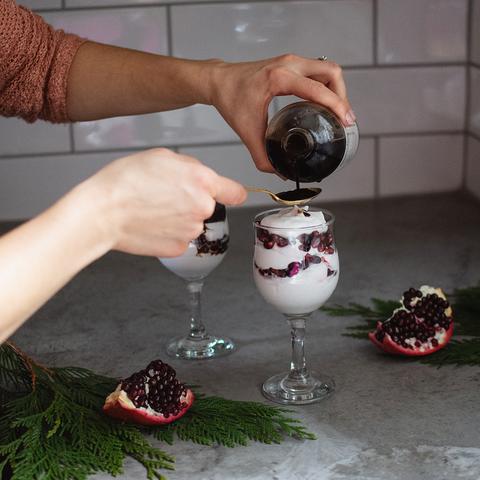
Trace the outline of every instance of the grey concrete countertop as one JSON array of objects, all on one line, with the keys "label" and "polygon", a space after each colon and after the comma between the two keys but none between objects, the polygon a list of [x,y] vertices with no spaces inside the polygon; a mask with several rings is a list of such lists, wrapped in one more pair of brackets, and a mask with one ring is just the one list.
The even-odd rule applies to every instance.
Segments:
[{"label": "grey concrete countertop", "polygon": [[[287,440],[281,445],[252,444],[244,448],[203,447],[183,442],[164,448],[177,456],[177,471],[166,475],[171,480],[347,480],[480,479],[480,368],[470,367],[438,369],[381,354],[368,342],[342,337],[345,327],[359,321],[353,318],[330,318],[317,314],[307,327],[307,358],[309,365],[336,378],[337,392],[323,403],[295,408],[297,414],[318,437],[316,441]],[[81,273],[30,320],[15,336],[14,341],[42,361],[56,365],[80,365],[110,375],[125,376],[145,366],[152,358],[165,358],[165,340],[187,330],[187,312],[184,284],[154,259],[110,253]],[[467,197],[448,195],[325,205],[337,215],[336,236],[342,267],[339,284],[329,303],[368,302],[370,297],[396,298],[406,287],[429,283],[451,291],[454,287],[470,285],[480,280],[480,205]],[[231,336],[238,344],[238,350],[229,357],[200,362],[170,361],[182,380],[203,386],[204,392],[237,399],[263,401],[259,388],[264,379],[288,367],[290,351],[288,326],[281,316],[260,297],[252,281],[251,258],[253,248],[252,219],[256,210],[247,209],[230,211],[232,243],[224,263],[208,278],[204,294],[204,317],[209,332]],[[122,479],[140,480],[145,476],[140,466],[128,460]],[[105,480],[109,476],[97,475],[94,479]]]}]

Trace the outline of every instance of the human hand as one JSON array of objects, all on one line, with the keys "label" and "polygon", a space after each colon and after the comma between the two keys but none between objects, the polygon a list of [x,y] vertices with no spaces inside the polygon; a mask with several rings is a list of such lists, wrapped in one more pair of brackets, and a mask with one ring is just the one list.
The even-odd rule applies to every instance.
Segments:
[{"label": "human hand", "polygon": [[89,179],[85,181],[81,188],[88,190],[88,196],[98,204],[99,218],[96,220],[102,224],[102,229],[109,238],[114,249],[129,253],[163,257],[179,256],[187,247],[189,241],[199,236],[205,227],[203,221],[211,216],[215,207],[215,201],[228,205],[238,205],[246,199],[246,191],[241,185],[234,181],[218,175],[195,159],[166,149],[159,148],[142,152],[114,161]]},{"label": "human hand", "polygon": [[273,97],[279,95],[293,95],[325,106],[334,112],[346,126],[354,123],[355,117],[347,98],[346,87],[340,66],[333,62],[315,60],[289,54],[265,60],[239,63],[211,62],[210,103],[215,106],[226,121],[238,134],[249,150],[258,169],[267,172],[275,171],[267,158],[264,141],[267,123],[269,105]]}]

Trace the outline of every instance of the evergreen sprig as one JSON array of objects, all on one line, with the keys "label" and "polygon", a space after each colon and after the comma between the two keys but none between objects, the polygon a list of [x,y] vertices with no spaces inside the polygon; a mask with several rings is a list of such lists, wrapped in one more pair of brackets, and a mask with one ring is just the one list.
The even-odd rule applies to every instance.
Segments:
[{"label": "evergreen sprig", "polygon": [[376,298],[371,299],[374,308],[355,303],[351,303],[347,306],[335,305],[332,307],[322,307],[322,310],[331,316],[337,317],[354,316],[359,316],[364,319],[364,323],[346,328],[350,331],[343,335],[358,338],[367,338],[367,334],[375,328],[378,321],[382,321],[390,317],[393,310],[400,306],[400,301],[384,300]]},{"label": "evergreen sprig", "polygon": [[228,447],[245,446],[251,441],[256,441],[268,444],[281,442],[286,435],[300,439],[315,439],[314,435],[305,429],[298,420],[287,416],[290,410],[256,402],[234,401],[215,396],[207,397],[200,395],[186,415],[171,425],[158,427],[152,430],[153,435],[158,439],[172,444],[175,436],[184,441],[188,440],[204,445],[220,444]]},{"label": "evergreen sprig", "polygon": [[266,443],[279,443],[287,436],[303,439],[314,439],[314,435],[306,431],[299,421],[288,416],[288,410],[255,402],[245,402],[205,396],[196,392],[196,401],[184,417],[170,425],[147,428],[118,422],[104,415],[101,409],[106,396],[115,389],[119,380],[99,375],[89,370],[75,367],[49,368],[40,365],[9,342],[0,346],[0,477],[15,480],[85,480],[90,473],[105,472],[115,476],[122,472],[125,458],[130,457],[144,465],[148,480],[166,480],[161,471],[174,470],[174,458],[148,441],[146,435],[151,434],[158,440],[172,444],[176,438],[205,445],[217,444],[232,447],[254,441]]},{"label": "evergreen sprig", "polygon": [[[480,365],[480,284],[469,287],[456,289],[453,293],[448,295],[451,302],[455,320],[454,333],[456,337],[470,337],[451,340],[446,347],[428,356],[416,357],[410,357],[422,363],[440,367],[444,365]],[[367,333],[375,329],[377,321],[383,321],[389,318],[394,310],[401,305],[399,301],[387,300],[372,298],[372,307],[350,302],[347,306],[337,305],[321,308],[326,313],[334,317],[357,316],[363,318],[363,323],[348,327],[345,336],[361,339],[368,339]]]}]

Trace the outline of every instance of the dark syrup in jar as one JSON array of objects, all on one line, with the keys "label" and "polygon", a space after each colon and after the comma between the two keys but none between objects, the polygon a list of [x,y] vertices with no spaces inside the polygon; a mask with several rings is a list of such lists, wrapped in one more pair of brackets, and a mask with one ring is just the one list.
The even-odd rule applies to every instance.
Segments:
[{"label": "dark syrup in jar", "polygon": [[[350,161],[356,152],[358,145],[358,129],[356,124],[349,127],[343,126],[333,112],[319,105],[309,102],[296,102],[285,107],[276,114],[269,123],[266,135],[266,149],[269,160],[278,173],[296,183],[296,190],[306,190],[300,188],[300,183],[320,182]],[[297,192],[298,198],[302,192]]]},{"label": "dark syrup in jar", "polygon": [[273,166],[278,173],[296,182],[296,187],[299,188],[299,183],[319,182],[330,175],[337,170],[342,162],[345,149],[345,138],[334,142],[322,144],[317,144],[308,156],[293,155],[285,151],[281,144],[281,141],[274,139],[267,139],[266,143],[267,153]]}]

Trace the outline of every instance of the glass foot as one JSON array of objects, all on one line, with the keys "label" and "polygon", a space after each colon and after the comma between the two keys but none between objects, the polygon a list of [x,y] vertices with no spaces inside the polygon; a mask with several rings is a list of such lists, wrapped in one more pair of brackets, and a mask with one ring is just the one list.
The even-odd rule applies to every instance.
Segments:
[{"label": "glass foot", "polygon": [[300,405],[314,403],[324,399],[333,393],[335,389],[335,382],[331,377],[310,373],[305,379],[292,381],[288,376],[289,372],[275,375],[266,380],[262,386],[262,393],[268,399],[276,403],[292,405]]},{"label": "glass foot", "polygon": [[167,354],[170,356],[183,359],[193,360],[213,358],[223,356],[232,353],[236,347],[233,341],[227,338],[220,338],[208,335],[206,337],[196,340],[189,337],[177,338],[170,341],[167,346]]}]

